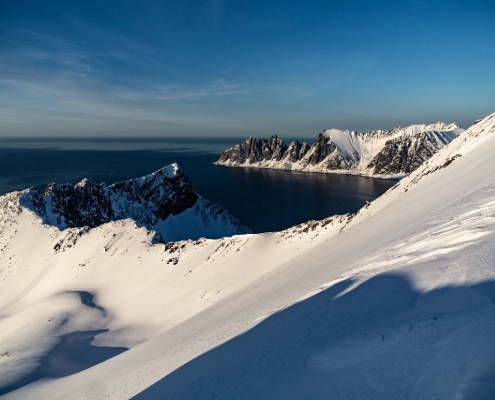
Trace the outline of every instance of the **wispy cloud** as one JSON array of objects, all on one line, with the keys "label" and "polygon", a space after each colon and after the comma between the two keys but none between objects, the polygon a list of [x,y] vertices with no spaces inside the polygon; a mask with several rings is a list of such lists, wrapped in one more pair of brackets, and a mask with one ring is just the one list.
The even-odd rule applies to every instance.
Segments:
[{"label": "wispy cloud", "polygon": [[[234,127],[238,130],[240,124],[254,123],[248,119],[241,123],[239,118],[246,118],[245,107],[261,107],[272,98],[281,97],[284,103],[296,102],[312,95],[313,91],[308,89],[281,85],[268,85],[255,82],[238,82],[224,78],[204,80],[195,83],[179,84],[166,79],[167,75],[160,79],[155,77],[144,79],[142,74],[126,74],[115,76],[108,63],[139,66],[126,48],[117,46],[107,51],[90,49],[67,40],[32,31],[16,29],[8,37],[0,38],[0,117],[4,125],[0,129],[0,135],[10,134],[15,131],[27,134],[33,130],[41,130],[45,133],[75,131],[97,131],[99,125],[104,132],[124,132],[146,129],[150,132],[158,132],[166,128],[175,131],[209,129],[213,132]],[[148,60],[153,63],[153,52],[145,49],[141,62]],[[116,34],[112,42],[123,40]],[[239,103],[236,110],[230,105]],[[221,4],[216,11],[221,13]],[[130,45],[136,48],[136,42]]]},{"label": "wispy cloud", "polygon": [[141,101],[191,101],[213,99],[223,97],[243,95],[247,94],[251,92],[247,85],[233,83],[222,80],[216,80],[216,81],[204,84],[190,85],[164,85],[152,86],[147,90],[120,92],[121,96],[130,100]]},{"label": "wispy cloud", "polygon": [[67,43],[50,42],[50,46],[38,47],[26,44],[14,47],[2,46],[0,53],[0,135],[21,134],[25,135],[103,134],[133,135],[142,132],[157,134],[164,132],[180,133],[185,130],[189,133],[208,130],[213,135],[222,127],[235,126],[235,121],[229,121],[229,117],[210,115],[204,103],[218,99],[245,95],[249,91],[245,86],[221,80],[192,85],[157,84],[154,80],[147,81],[138,78],[124,82],[106,76],[105,66],[92,54]]},{"label": "wispy cloud", "polygon": [[15,35],[0,40],[0,84],[17,90],[26,96],[64,98],[69,101],[91,95],[96,102],[104,101],[141,103],[176,101],[193,101],[245,94],[250,91],[244,86],[221,79],[198,84],[180,85],[133,77],[125,78],[113,76],[106,67],[105,60],[112,57],[126,63],[134,58],[118,48],[109,52],[95,51],[81,48],[67,41],[43,34],[25,30],[17,30]]}]

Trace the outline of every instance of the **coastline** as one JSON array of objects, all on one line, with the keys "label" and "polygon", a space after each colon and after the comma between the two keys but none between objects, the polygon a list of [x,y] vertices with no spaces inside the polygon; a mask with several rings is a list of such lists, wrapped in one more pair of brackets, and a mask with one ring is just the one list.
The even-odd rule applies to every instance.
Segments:
[{"label": "coastline", "polygon": [[259,163],[253,164],[228,163],[224,163],[217,161],[212,163],[213,165],[218,166],[230,168],[259,169],[264,169],[281,171],[300,172],[314,173],[340,175],[349,175],[369,178],[394,181],[400,181],[409,174],[385,175],[377,175],[362,173],[361,171],[351,170],[334,170],[314,169],[310,169],[286,168],[268,165],[260,165]]}]

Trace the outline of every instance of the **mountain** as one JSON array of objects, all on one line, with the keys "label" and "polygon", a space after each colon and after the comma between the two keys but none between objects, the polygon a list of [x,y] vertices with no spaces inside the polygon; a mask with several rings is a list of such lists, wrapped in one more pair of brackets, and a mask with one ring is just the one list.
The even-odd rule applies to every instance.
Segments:
[{"label": "mountain", "polygon": [[373,131],[363,133],[331,129],[319,134],[314,144],[310,146],[306,143],[293,142],[288,146],[276,135],[267,140],[250,137],[241,144],[225,150],[215,164],[233,167],[247,167],[316,172],[353,174],[389,178],[399,178],[411,172],[464,131],[454,123],[449,125],[439,122],[431,125],[413,125],[406,128],[397,127],[389,131]]},{"label": "mountain", "polygon": [[44,223],[38,215],[9,197],[2,197],[0,225],[0,389],[4,399],[213,399],[218,398],[257,399],[489,399],[494,398],[495,316],[495,163],[495,113],[468,129],[380,197],[354,215],[334,216],[321,221],[310,221],[281,232],[241,235],[227,238],[191,240],[169,243],[153,243],[152,232],[128,219],[108,222],[91,229],[75,228],[60,229]]},{"label": "mountain", "polygon": [[225,210],[208,200],[202,198],[194,190],[189,179],[177,164],[172,164],[144,177],[111,185],[97,184],[86,179],[73,186],[69,184],[49,184],[43,195],[34,187],[9,196],[19,198],[19,204],[37,214],[44,223],[61,229],[86,227],[93,228],[108,222],[130,218],[139,225],[159,233],[155,240],[175,241],[183,239],[197,239],[201,237],[216,238],[252,232]]}]

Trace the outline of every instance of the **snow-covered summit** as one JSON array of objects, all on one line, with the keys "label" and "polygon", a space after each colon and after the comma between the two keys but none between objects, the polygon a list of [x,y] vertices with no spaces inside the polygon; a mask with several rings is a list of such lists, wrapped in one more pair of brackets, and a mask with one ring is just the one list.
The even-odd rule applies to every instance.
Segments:
[{"label": "snow-covered summit", "polygon": [[430,132],[434,131],[438,132],[453,131],[460,130],[462,133],[463,129],[458,125],[454,121],[454,123],[447,124],[443,122],[439,121],[439,122],[427,125],[423,124],[417,125],[412,125],[408,127],[404,128],[399,127],[394,129],[398,129],[399,130],[404,129],[406,134],[416,134],[426,132]]},{"label": "snow-covered summit", "polygon": [[388,131],[377,130],[363,133],[349,130],[329,129],[319,134],[315,143],[311,147],[305,143],[293,142],[288,146],[275,135],[268,141],[262,138],[258,141],[251,137],[241,144],[226,150],[215,164],[225,166],[265,168],[314,172],[354,174],[387,178],[400,178],[413,171],[422,163],[464,131],[456,123],[448,124],[438,122],[430,125],[412,125],[408,127],[397,127]]},{"label": "snow-covered summit", "polygon": [[322,135],[336,141],[334,143],[336,144],[346,136],[353,136],[359,138],[364,141],[369,140],[375,140],[383,138],[387,138],[389,139],[399,137],[412,137],[412,136],[427,132],[454,132],[457,136],[465,130],[455,123],[447,124],[439,121],[439,122],[431,124],[418,124],[405,127],[396,127],[388,131],[378,130],[363,132],[335,129],[328,129],[322,132]]},{"label": "snow-covered summit", "polygon": [[143,177],[113,184],[108,186],[104,183],[98,184],[85,179],[75,185],[50,183],[43,194],[33,187],[22,191],[19,196],[19,204],[32,211],[41,218],[44,223],[63,229],[87,226],[93,228],[108,222],[128,218],[132,219],[139,225],[158,232],[164,240],[196,239],[203,237],[215,238],[251,232],[224,209],[198,195],[193,188],[189,179],[177,164],[172,164]]}]

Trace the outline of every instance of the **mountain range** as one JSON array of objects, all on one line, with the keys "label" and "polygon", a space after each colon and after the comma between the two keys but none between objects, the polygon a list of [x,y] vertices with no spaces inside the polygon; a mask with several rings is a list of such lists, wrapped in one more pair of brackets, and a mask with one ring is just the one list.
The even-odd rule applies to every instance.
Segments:
[{"label": "mountain range", "polygon": [[450,124],[440,122],[429,125],[414,125],[404,128],[398,127],[388,131],[377,130],[364,133],[331,129],[319,134],[314,144],[310,146],[306,143],[292,142],[288,145],[280,138],[275,135],[268,140],[249,137],[243,143],[225,150],[215,164],[232,167],[244,167],[331,173],[342,173],[387,178],[401,178],[418,168],[425,161],[465,130],[454,123]]},{"label": "mountain range", "polygon": [[85,179],[73,186],[69,184],[49,184],[43,194],[35,187],[0,198],[0,202],[13,201],[34,212],[43,223],[62,229],[84,227],[93,228],[108,222],[130,218],[138,225],[156,232],[156,241],[176,241],[184,239],[217,238],[238,234],[253,233],[227,211],[214,203],[201,197],[193,188],[189,179],[177,164],[172,164],[146,176],[110,185],[94,183]]}]

